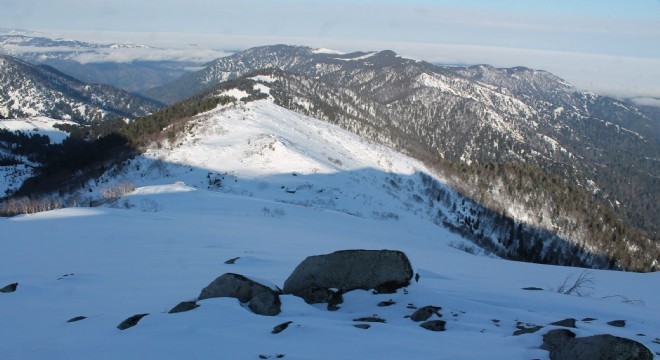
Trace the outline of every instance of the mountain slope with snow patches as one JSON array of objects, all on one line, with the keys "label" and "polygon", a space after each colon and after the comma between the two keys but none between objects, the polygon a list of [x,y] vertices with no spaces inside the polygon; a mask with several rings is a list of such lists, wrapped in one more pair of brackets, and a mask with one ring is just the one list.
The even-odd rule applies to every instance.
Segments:
[{"label": "mountain slope with snow patches", "polygon": [[[648,315],[660,312],[656,291],[660,281],[657,273],[642,274],[593,270],[586,274],[593,282],[582,297],[556,292],[568,276],[569,282],[580,274],[581,269],[506,261],[492,256],[476,256],[453,248],[467,242],[432,220],[443,205],[418,200],[431,172],[423,164],[329,124],[280,108],[269,100],[222,106],[193,118],[176,138],[160,140],[138,157],[89,184],[93,192],[130,180],[139,188],[104,207],[63,209],[0,220],[0,254],[0,287],[18,281],[16,292],[0,294],[0,339],[0,351],[5,359],[67,358],[71,359],[158,358],[203,358],[211,356],[236,359],[282,358],[287,359],[432,359],[437,358],[548,359],[548,352],[540,349],[542,334],[561,327],[550,323],[570,317],[578,320],[573,330],[579,337],[606,333],[636,340],[654,352],[659,352],[660,321]],[[311,305],[292,295],[281,295],[282,312],[275,317],[255,315],[233,298],[198,300],[199,308],[184,313],[167,314],[177,303],[196,299],[201,289],[222,273],[233,272],[268,281],[281,288],[293,269],[306,257],[343,249],[392,249],[404,251],[421,279],[391,295],[358,290],[346,293],[338,311],[327,311],[325,304]],[[408,318],[417,308],[428,305],[438,306],[447,331],[432,333]],[[135,314],[148,314],[136,326],[123,331],[116,328],[121,321]],[[373,315],[385,320],[366,329],[356,328],[354,319]],[[274,326],[289,321],[293,322],[280,334],[271,334]],[[513,335],[516,330],[542,325],[538,332]],[[611,320],[626,320],[624,328],[607,325]],[[66,322],[82,315],[84,320]],[[533,286],[544,290],[522,290]],[[232,265],[224,261],[237,258]]]},{"label": "mountain slope with snow patches", "polygon": [[65,75],[48,66],[36,66],[10,56],[0,55],[0,118],[14,118],[44,116],[83,123],[114,118],[144,116],[157,110],[160,106],[157,102],[139,97],[107,85],[87,84]]}]

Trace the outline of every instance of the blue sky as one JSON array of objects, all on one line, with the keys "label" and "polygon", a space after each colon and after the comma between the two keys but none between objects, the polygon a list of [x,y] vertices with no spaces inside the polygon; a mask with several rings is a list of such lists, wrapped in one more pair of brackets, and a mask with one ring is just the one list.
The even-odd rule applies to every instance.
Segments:
[{"label": "blue sky", "polygon": [[488,63],[498,66],[512,66],[521,65],[549,70],[582,88],[618,96],[660,96],[660,4],[660,0],[461,0],[434,1],[430,0],[338,1],[319,0],[245,1],[193,0],[184,1],[167,0],[153,1],[125,0],[0,0],[0,26],[39,30],[55,30],[70,37],[141,42],[159,46],[174,46],[193,43],[218,49],[239,49],[272,43],[284,43],[331,47],[342,51],[392,49],[404,55],[434,62],[451,63]]}]

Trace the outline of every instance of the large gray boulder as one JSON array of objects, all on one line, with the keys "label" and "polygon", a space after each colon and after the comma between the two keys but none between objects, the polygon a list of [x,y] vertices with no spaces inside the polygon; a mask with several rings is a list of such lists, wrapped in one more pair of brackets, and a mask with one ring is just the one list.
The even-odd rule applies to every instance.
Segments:
[{"label": "large gray boulder", "polygon": [[338,294],[358,289],[368,290],[373,289],[380,293],[391,293],[402,287],[409,285],[413,275],[411,264],[403,252],[391,250],[343,250],[324,255],[310,256],[300,263],[285,282],[283,291],[287,294],[291,294],[301,297],[309,304],[329,302],[336,300]]},{"label": "large gray boulder", "polygon": [[246,303],[249,309],[257,314],[262,315],[274,316],[281,312],[281,302],[279,296],[279,292],[267,286],[239,274],[231,273],[226,273],[217,278],[201,291],[198,300],[219,297],[230,297],[238,299],[242,303]]},{"label": "large gray boulder", "polygon": [[540,349],[549,350],[551,360],[585,360],[589,359],[612,360],[649,360],[653,359],[653,355],[650,350],[640,343],[630,339],[613,336],[607,334],[576,338],[574,333],[568,330],[558,329],[549,332],[542,337],[544,341]]}]

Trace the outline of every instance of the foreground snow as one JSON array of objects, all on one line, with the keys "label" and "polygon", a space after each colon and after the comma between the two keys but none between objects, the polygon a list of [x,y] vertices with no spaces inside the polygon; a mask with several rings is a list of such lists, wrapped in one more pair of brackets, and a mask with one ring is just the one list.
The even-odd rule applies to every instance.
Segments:
[{"label": "foreground snow", "polygon": [[[473,358],[510,359],[547,358],[547,352],[538,349],[549,323],[566,318],[597,318],[592,323],[578,322],[577,336],[608,333],[638,340],[654,351],[660,351],[660,346],[651,342],[658,335],[660,306],[657,299],[660,277],[656,274],[592,271],[596,284],[590,297],[580,297],[557,294],[551,289],[560,285],[566,276],[579,274],[580,269],[526,264],[469,255],[447,246],[453,236],[421,222],[413,226],[356,217],[341,213],[195,189],[182,185],[142,188],[123,199],[137,207],[132,210],[107,208],[61,210],[0,220],[3,237],[1,242],[0,283],[20,282],[16,293],[0,294],[1,339],[0,351],[5,359],[72,358],[82,359],[149,358],[204,358],[214,354],[221,358],[256,359],[260,355],[285,354],[287,359],[328,359]],[[282,296],[282,313],[274,318],[252,314],[232,298],[203,300],[199,309],[184,313],[166,314],[177,302],[195,299],[203,287],[226,271],[269,280],[280,287],[298,263],[307,256],[352,248],[404,250],[421,276],[420,281],[395,294],[375,295],[361,290],[347,294],[342,308],[334,313],[291,296]],[[442,306],[443,319],[447,321],[447,331],[440,333],[429,332],[403,316],[412,314],[407,304]],[[352,319],[376,314],[388,321],[366,330],[354,328]],[[547,326],[536,334],[512,336],[517,321]],[[121,332],[115,327],[128,316],[150,312],[136,327]],[[286,331],[276,335],[270,333],[274,326],[285,321],[294,321]],[[608,326],[606,321],[627,319],[626,328]],[[389,307],[376,307],[380,301],[393,299],[397,304]],[[69,324],[66,320],[81,314],[88,319]],[[147,204],[158,212],[144,212],[136,209]],[[544,291],[524,291],[521,287],[538,286]],[[234,265],[223,264],[226,259],[240,257]],[[616,294],[635,301],[624,304]]]},{"label": "foreground snow", "polygon": [[[583,269],[526,264],[467,254],[451,247],[467,242],[434,223],[434,215],[443,208],[418,199],[424,194],[419,174],[429,171],[420,163],[330,125],[281,109],[267,100],[217,109],[198,117],[175,142],[158,145],[123,168],[114,169],[88,188],[94,193],[120,182],[130,181],[141,187],[106,207],[66,209],[0,220],[0,287],[18,281],[16,293],[0,293],[0,353],[3,359],[30,359],[203,358],[254,359],[284,355],[284,359],[513,359],[548,358],[548,352],[539,349],[542,335],[554,327],[547,324],[567,318],[596,318],[591,322],[577,321],[577,336],[607,333],[640,341],[654,352],[659,351],[659,305],[660,274],[590,271],[595,286],[586,297],[563,295],[554,291],[568,277],[577,277]],[[321,305],[309,305],[294,296],[282,296],[282,313],[274,317],[254,315],[232,298],[202,300],[193,312],[167,314],[178,302],[196,299],[202,288],[224,272],[235,272],[280,286],[305,257],[342,249],[394,249],[406,252],[421,279],[395,294],[375,295],[363,290],[347,293],[339,311],[329,312]],[[427,331],[404,316],[412,314],[411,306],[439,305],[448,329],[444,332]],[[388,322],[364,330],[353,327],[355,318],[377,315]],[[150,313],[137,326],[120,332],[116,327],[122,320],[139,313]],[[538,333],[512,336],[518,322],[545,326]],[[273,327],[288,320],[294,322],[280,334],[270,334]],[[606,324],[611,320],[627,320],[623,329]],[[379,301],[394,300],[392,307],[378,307]],[[74,316],[87,316],[85,320],[67,323]],[[523,287],[538,287],[544,290],[530,292]],[[239,256],[234,265],[223,263]]]}]

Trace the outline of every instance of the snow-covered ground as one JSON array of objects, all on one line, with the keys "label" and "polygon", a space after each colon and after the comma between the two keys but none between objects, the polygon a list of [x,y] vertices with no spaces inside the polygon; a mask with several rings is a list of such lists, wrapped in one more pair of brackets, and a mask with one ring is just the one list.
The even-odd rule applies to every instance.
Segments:
[{"label": "snow-covered ground", "polygon": [[68,137],[68,133],[54,127],[54,125],[60,124],[79,125],[70,121],[53,119],[45,117],[33,117],[35,118],[15,119],[4,119],[0,120],[0,129],[3,129],[16,132],[19,131],[29,135],[36,134],[45,135],[49,137],[51,143],[60,143]]},{"label": "snow-covered ground", "polygon": [[[660,351],[660,300],[660,275],[590,270],[594,283],[587,297],[564,295],[555,291],[567,277],[576,278],[583,269],[521,263],[465,253],[450,246],[466,241],[433,223],[431,214],[443,210],[414,197],[423,195],[418,173],[429,171],[422,164],[323,122],[289,112],[267,100],[216,109],[195,119],[174,144],[162,143],[121,169],[108,172],[93,191],[129,180],[140,187],[108,207],[65,209],[0,220],[0,287],[18,281],[17,292],[0,294],[0,353],[3,359],[227,358],[234,359],[284,358],[292,359],[548,359],[548,352],[539,349],[543,334],[556,327],[549,323],[571,317],[577,319],[577,336],[607,333],[639,341],[655,353]],[[298,264],[306,257],[342,249],[392,249],[405,251],[421,279],[395,294],[374,295],[364,290],[347,293],[339,310],[331,312],[321,305],[310,305],[291,295],[282,296],[282,313],[274,317],[255,315],[232,298],[206,299],[192,312],[167,314],[178,302],[195,299],[206,285],[226,271],[270,281],[280,287]],[[447,329],[443,332],[431,332],[405,317],[414,311],[409,306],[438,305]],[[365,330],[355,328],[353,319],[376,314],[387,321]],[[122,320],[139,313],[149,313],[137,326],[123,331],[116,328]],[[513,336],[519,322],[545,326],[536,333]],[[287,321],[294,322],[280,334],[270,334],[274,326]],[[625,328],[606,325],[611,320],[626,320]],[[394,300],[393,306],[378,307],[379,301]],[[86,316],[84,320],[67,323],[74,316]],[[538,287],[544,290],[528,291],[523,287]],[[239,256],[234,265],[223,263]]]}]

